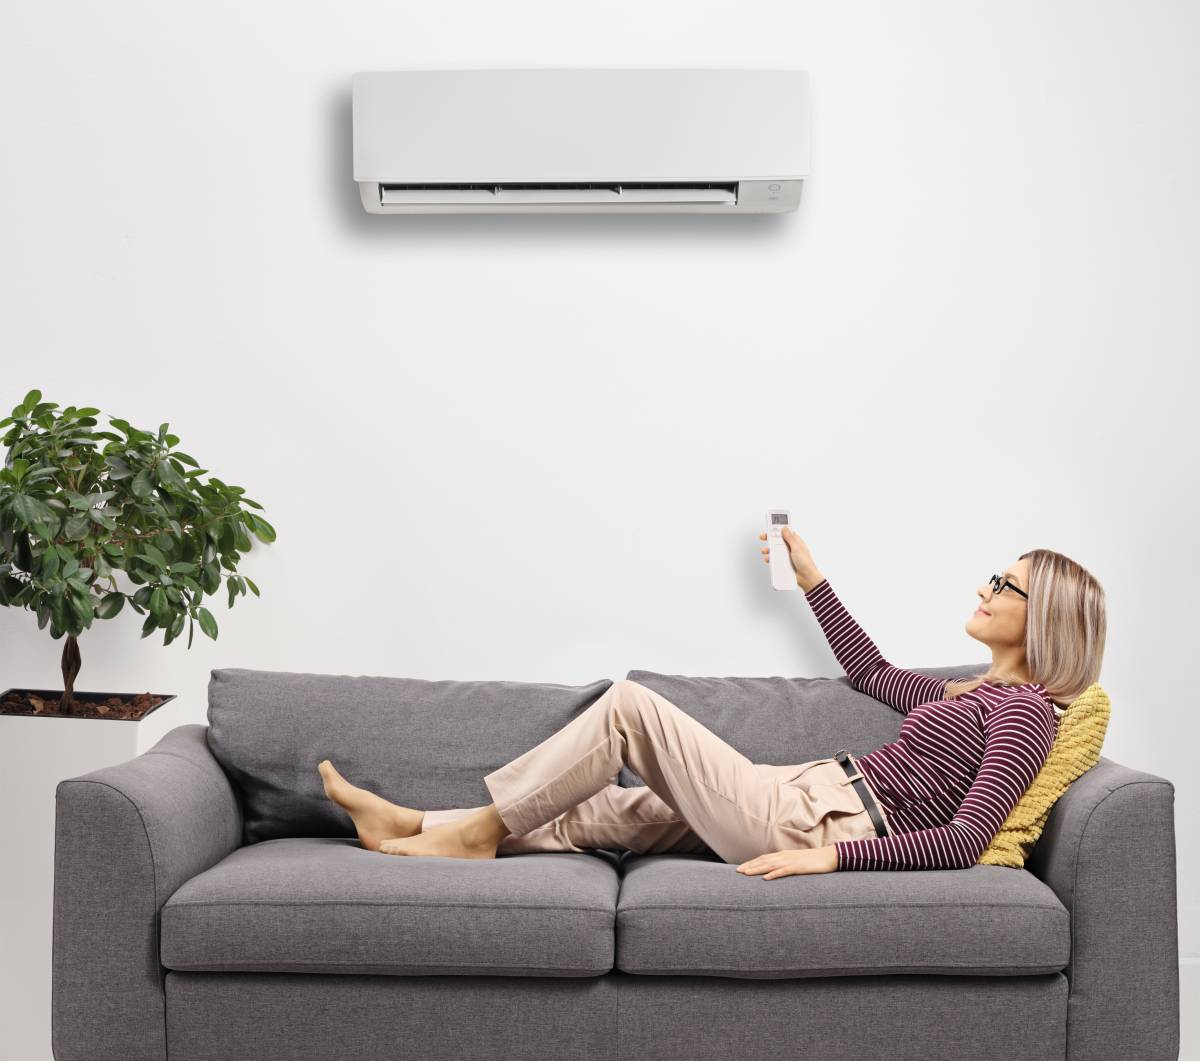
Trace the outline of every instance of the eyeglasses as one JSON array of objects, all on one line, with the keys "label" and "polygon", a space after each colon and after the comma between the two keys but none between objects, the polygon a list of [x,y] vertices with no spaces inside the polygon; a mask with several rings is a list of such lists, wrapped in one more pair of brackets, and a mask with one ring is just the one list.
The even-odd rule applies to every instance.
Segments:
[{"label": "eyeglasses", "polygon": [[994,595],[999,595],[1006,588],[1010,588],[1022,597],[1028,600],[1028,595],[1020,589],[1008,579],[1001,580],[999,575],[994,574],[989,578],[994,590]]}]

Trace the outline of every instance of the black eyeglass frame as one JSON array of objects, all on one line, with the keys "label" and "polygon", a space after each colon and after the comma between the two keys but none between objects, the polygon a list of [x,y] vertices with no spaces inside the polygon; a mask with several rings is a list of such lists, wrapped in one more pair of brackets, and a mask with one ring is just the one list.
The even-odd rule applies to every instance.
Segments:
[{"label": "black eyeglass frame", "polygon": [[1028,600],[1028,594],[1023,591],[1013,583],[1009,579],[1005,578],[1002,583],[999,575],[994,574],[989,578],[994,590],[994,595],[999,595],[1006,588],[1010,588],[1022,597]]}]

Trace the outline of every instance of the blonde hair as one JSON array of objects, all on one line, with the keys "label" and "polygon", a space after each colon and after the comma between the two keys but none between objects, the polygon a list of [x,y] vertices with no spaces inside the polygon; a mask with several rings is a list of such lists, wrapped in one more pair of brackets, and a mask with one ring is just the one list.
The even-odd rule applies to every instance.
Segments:
[{"label": "blonde hair", "polygon": [[[1020,555],[1019,559],[1030,558],[1027,619],[1025,633],[1026,660],[1031,680],[1043,684],[1050,700],[1059,708],[1065,708],[1099,678],[1106,635],[1106,611],[1104,591],[1097,579],[1079,564],[1062,554],[1046,549],[1036,549]],[[972,690],[985,682],[1001,685],[1024,685],[1017,675],[990,668],[987,673],[948,683],[945,696],[954,698]]]}]

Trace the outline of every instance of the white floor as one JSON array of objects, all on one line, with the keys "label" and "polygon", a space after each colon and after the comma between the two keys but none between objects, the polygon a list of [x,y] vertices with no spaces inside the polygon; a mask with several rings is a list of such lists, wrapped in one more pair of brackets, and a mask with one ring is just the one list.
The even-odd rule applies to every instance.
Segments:
[{"label": "white floor", "polygon": [[1180,990],[1181,1034],[1180,1061],[1200,1061],[1200,959],[1181,960],[1180,969]]}]

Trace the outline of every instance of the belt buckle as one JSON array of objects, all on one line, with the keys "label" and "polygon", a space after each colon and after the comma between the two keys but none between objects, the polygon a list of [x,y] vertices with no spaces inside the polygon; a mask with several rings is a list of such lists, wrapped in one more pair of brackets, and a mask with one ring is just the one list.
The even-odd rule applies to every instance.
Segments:
[{"label": "belt buckle", "polygon": [[835,759],[840,763],[847,772],[848,779],[853,783],[860,781],[865,781],[861,772],[854,763],[850,760],[850,753],[845,749],[840,749],[834,753]]}]

